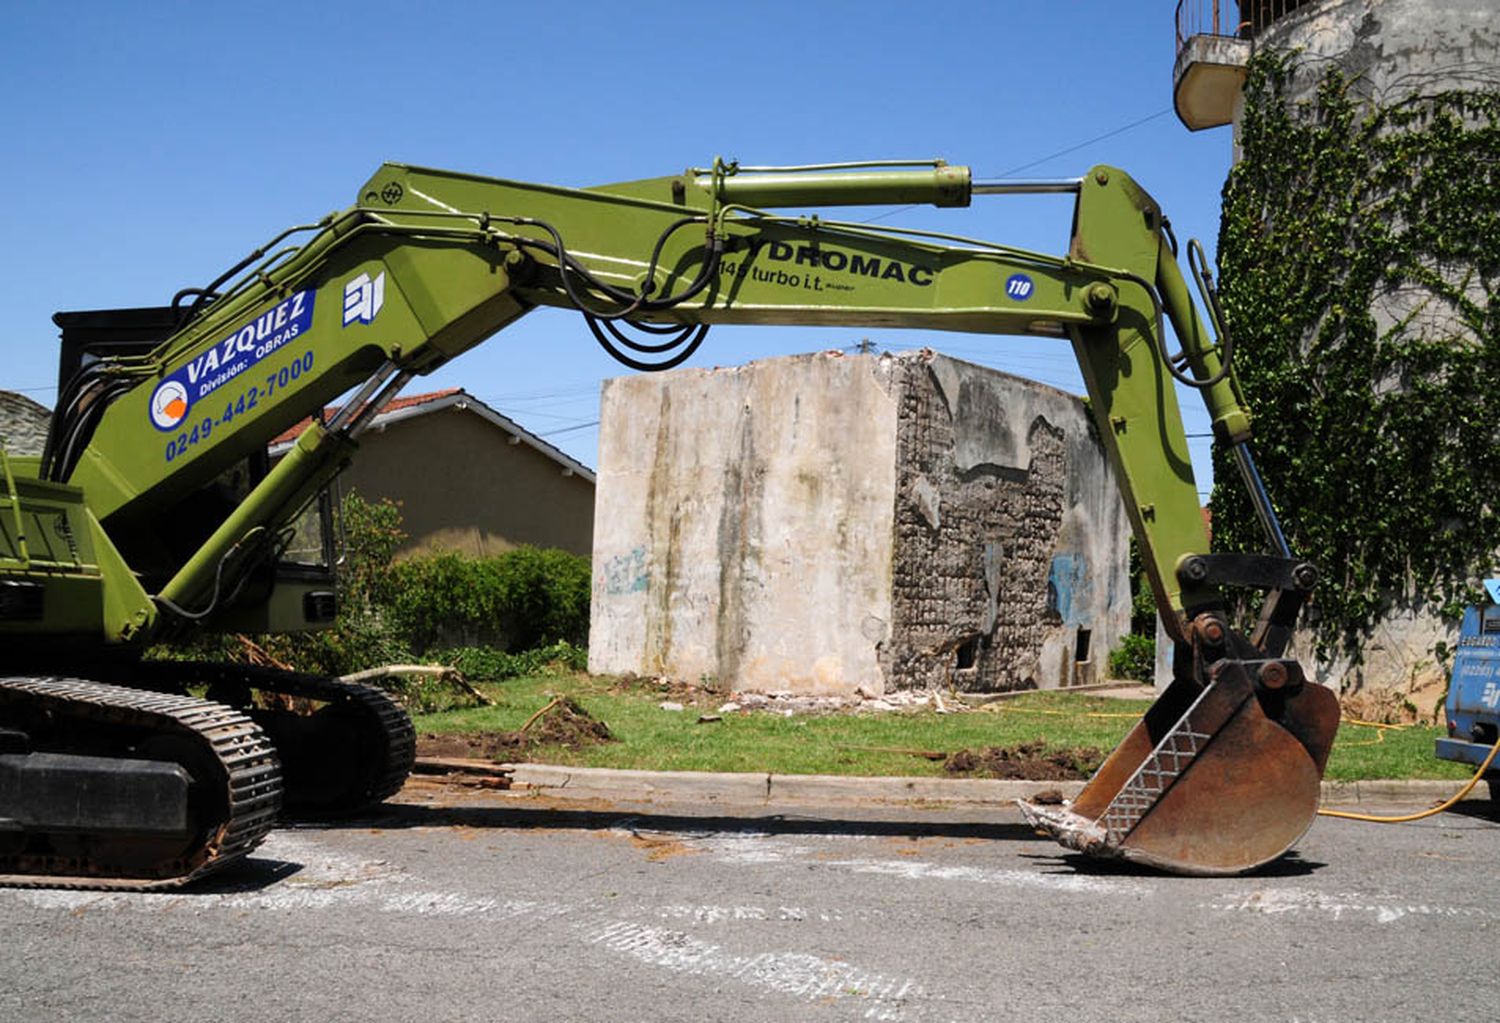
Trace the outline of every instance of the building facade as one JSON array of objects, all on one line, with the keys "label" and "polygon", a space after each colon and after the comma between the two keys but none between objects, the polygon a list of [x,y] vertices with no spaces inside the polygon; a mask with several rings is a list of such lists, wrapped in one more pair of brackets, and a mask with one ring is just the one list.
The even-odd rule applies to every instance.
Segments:
[{"label": "building facade", "polygon": [[[1438,100],[1449,104],[1471,128],[1486,126],[1485,104],[1500,91],[1500,6],[1490,0],[1185,0],[1178,7],[1178,54],[1173,83],[1177,111],[1188,128],[1232,125],[1237,163],[1243,158],[1246,66],[1256,54],[1285,54],[1290,66],[1278,97],[1295,124],[1324,126],[1320,92],[1336,71],[1339,101],[1352,101],[1359,116],[1386,133],[1420,130]],[[1472,309],[1491,307],[1494,288],[1492,245],[1465,246],[1444,218],[1446,201],[1462,208],[1485,202],[1488,159],[1457,170],[1441,168],[1425,179],[1426,165],[1414,146],[1411,154],[1360,178],[1355,197],[1346,181],[1324,200],[1353,206],[1345,238],[1366,227],[1361,210],[1383,211],[1379,235],[1399,239],[1424,255],[1416,268],[1395,261],[1383,266],[1370,300],[1352,311],[1340,292],[1327,287],[1328,302],[1293,341],[1306,356],[1309,389],[1320,386],[1312,375],[1331,359],[1327,324],[1362,316],[1380,343],[1409,340],[1416,346],[1482,347],[1496,342],[1473,328]],[[1449,608],[1427,598],[1427,569],[1412,566],[1405,582],[1383,593],[1383,610],[1365,631],[1357,657],[1345,647],[1306,661],[1321,682],[1343,689],[1404,690],[1443,683],[1442,650],[1452,647],[1457,624]],[[1419,367],[1398,362],[1396,369],[1370,379],[1366,417],[1391,393],[1410,393],[1414,384],[1430,384]],[[1242,249],[1221,251],[1219,259],[1251,263],[1269,244],[1266,231],[1237,234]],[[1434,459],[1438,435],[1412,430],[1400,439],[1407,449]],[[1296,198],[1284,190],[1266,195],[1264,222],[1273,226]],[[1400,197],[1421,192],[1427,204],[1417,218],[1401,211]],[[1329,581],[1353,575],[1345,564],[1320,565]],[[1468,571],[1455,543],[1451,561],[1440,574]],[[1383,492],[1350,494],[1355,501],[1383,501],[1395,496]],[[1398,500],[1435,502],[1430,493],[1419,488]],[[1316,650],[1310,634],[1303,634],[1296,645],[1305,656]],[[1369,451],[1367,457],[1391,461],[1390,452]],[[1443,399],[1461,406],[1466,399],[1451,394]],[[1465,104],[1465,95],[1488,100]]]},{"label": "building facade", "polygon": [[[340,488],[369,500],[390,499],[400,506],[407,538],[397,557],[440,548],[473,556],[492,556],[521,545],[560,548],[586,557],[590,552],[593,528],[594,472],[464,391],[455,389],[398,398],[374,418],[350,467],[340,476]],[[271,449],[273,458],[286,449],[305,426],[305,422],[278,437]]]}]

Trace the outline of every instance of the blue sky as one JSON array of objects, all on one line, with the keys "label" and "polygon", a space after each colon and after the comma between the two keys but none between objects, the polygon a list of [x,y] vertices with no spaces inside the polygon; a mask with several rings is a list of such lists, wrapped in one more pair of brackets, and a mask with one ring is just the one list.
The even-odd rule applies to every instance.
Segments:
[{"label": "blue sky", "polygon": [[[7,354],[0,384],[53,404],[56,351],[53,311],[166,303],[178,288],[204,283],[282,228],[352,204],[358,187],[382,161],[395,160],[533,181],[580,185],[669,174],[725,156],[759,164],[937,156],[972,167],[976,177],[1069,177],[1101,162],[1126,168],[1160,200],[1182,238],[1197,234],[1213,252],[1231,142],[1227,128],[1190,134],[1170,112],[1174,3],[1035,0],[948,5],[842,0],[695,5],[677,2],[441,3],[178,4],[84,2],[12,5],[0,47],[0,77],[9,123],[0,224],[10,249],[0,281],[0,334]],[[462,386],[591,466],[596,460],[598,382],[623,370],[597,349],[577,315],[544,310],[407,390]],[[760,357],[852,345],[865,337],[890,350],[928,346],[1081,393],[1068,347],[1059,342],[887,330],[718,327],[688,365],[729,365]],[[991,198],[967,210],[904,209],[884,221],[904,227],[932,227],[1057,253],[1066,247],[1070,204],[1058,198]],[[1184,401],[1189,432],[1206,431],[1206,417],[1191,394]]]}]

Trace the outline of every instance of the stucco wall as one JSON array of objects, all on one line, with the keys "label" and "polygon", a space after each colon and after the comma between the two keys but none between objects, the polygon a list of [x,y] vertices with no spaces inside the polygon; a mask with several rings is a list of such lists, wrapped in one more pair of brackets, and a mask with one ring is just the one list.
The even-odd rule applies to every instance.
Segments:
[{"label": "stucco wall", "polygon": [[368,499],[387,497],[400,503],[409,540],[398,553],[403,556],[437,546],[475,556],[493,555],[523,544],[560,548],[588,556],[593,528],[593,484],[582,476],[565,476],[560,465],[528,445],[508,443],[508,434],[473,412],[453,407],[407,418],[364,434],[352,465],[341,478],[341,486]]},{"label": "stucco wall", "polygon": [[817,355],[769,360],[731,369],[691,370],[608,381],[603,392],[589,669],[712,681],[729,690],[843,693],[863,685],[876,691],[944,684],[989,690],[1067,682],[1080,626],[1092,630],[1091,657],[1098,661],[1129,625],[1125,519],[1102,453],[1089,434],[1079,399],[996,372],[927,353],[892,357]]},{"label": "stucco wall", "polygon": [[715,370],[688,370],[607,380],[602,395],[590,650],[590,671],[658,675],[716,683],[725,689],[848,693],[861,684],[883,688],[877,649],[890,629],[891,529],[895,481],[896,403],[890,392],[892,360],[804,356]]},{"label": "stucco wall", "polygon": [[1349,76],[1352,94],[1379,105],[1412,95],[1450,90],[1500,87],[1500,9],[1493,0],[1322,0],[1270,24],[1255,40],[1256,49],[1301,50],[1300,70],[1292,80],[1291,97],[1309,96],[1329,63],[1335,63]]}]

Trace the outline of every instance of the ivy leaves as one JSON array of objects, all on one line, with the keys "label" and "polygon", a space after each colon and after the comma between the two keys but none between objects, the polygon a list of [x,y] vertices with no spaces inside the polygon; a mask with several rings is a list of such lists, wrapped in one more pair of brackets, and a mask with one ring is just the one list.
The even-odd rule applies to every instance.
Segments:
[{"label": "ivy leaves", "polygon": [[[1454,606],[1470,598],[1469,580],[1494,571],[1500,538],[1500,219],[1500,92],[1445,92],[1372,108],[1351,94],[1350,82],[1336,68],[1325,71],[1308,100],[1289,99],[1295,56],[1276,52],[1258,54],[1249,68],[1240,138],[1243,156],[1226,182],[1220,242],[1221,297],[1237,348],[1236,368],[1256,418],[1257,457],[1272,486],[1293,548],[1325,571],[1318,595],[1320,645],[1354,654],[1376,620],[1394,604],[1422,598]],[[1229,461],[1216,463],[1215,542],[1226,550],[1262,547],[1254,511]]]}]

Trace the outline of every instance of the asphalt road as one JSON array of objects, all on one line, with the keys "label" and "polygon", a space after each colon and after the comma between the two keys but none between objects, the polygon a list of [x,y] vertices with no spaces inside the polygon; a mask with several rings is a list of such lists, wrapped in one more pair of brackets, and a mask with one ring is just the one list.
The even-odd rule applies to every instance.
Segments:
[{"label": "asphalt road", "polygon": [[1389,827],[1320,819],[1294,857],[1253,878],[1186,879],[1099,868],[1031,835],[1011,809],[951,812],[812,808],[795,815],[686,806],[560,803],[425,785],[407,789],[405,802],[372,819],[276,832],[246,866],[211,887],[188,894],[132,895],[32,890],[0,890],[0,1020],[733,1021],[874,1020],[1260,1021],[1493,1020],[1500,1010],[1500,819],[1485,802],[1421,823]]}]

